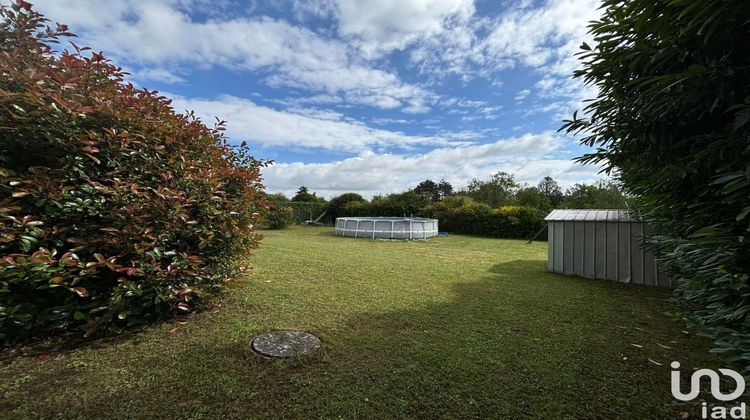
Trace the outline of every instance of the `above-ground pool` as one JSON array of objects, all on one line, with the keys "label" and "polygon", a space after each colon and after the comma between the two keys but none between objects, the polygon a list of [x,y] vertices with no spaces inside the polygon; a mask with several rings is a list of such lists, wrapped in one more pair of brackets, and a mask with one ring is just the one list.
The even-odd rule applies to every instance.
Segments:
[{"label": "above-ground pool", "polygon": [[426,218],[394,217],[341,217],[336,219],[334,235],[340,236],[355,237],[377,239],[424,239],[437,236],[438,232],[438,220]]}]

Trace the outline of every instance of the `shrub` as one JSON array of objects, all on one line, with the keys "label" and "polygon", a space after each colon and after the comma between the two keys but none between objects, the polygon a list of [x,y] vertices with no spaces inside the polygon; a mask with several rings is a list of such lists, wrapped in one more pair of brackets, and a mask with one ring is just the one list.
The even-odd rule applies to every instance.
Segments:
[{"label": "shrub", "polygon": [[634,195],[656,234],[651,241],[658,249],[695,321],[717,342],[716,351],[750,370],[750,208],[748,200],[750,193],[750,56],[742,46],[750,44],[750,7],[744,1],[625,1],[605,0],[602,6],[603,16],[590,26],[595,45],[583,45],[581,55],[583,67],[576,75],[597,88],[598,96],[590,101],[583,119],[575,115],[562,129],[585,134],[582,142],[596,151],[583,157],[582,161],[603,163],[606,170],[617,174],[629,193]]},{"label": "shrub", "polygon": [[263,212],[263,221],[268,224],[269,228],[274,229],[282,229],[293,223],[293,209],[288,206],[277,207],[272,205],[267,210]]},{"label": "shrub", "polygon": [[537,209],[521,206],[506,206],[494,209],[483,203],[479,203],[468,197],[462,196],[452,196],[442,201],[430,204],[422,210],[421,215],[438,219],[440,230],[451,232],[509,238],[529,238],[544,226],[544,213]]},{"label": "shrub", "polygon": [[11,342],[34,335],[77,330],[89,335],[95,331],[117,331],[173,312],[190,310],[196,300],[242,271],[242,257],[260,241],[253,229],[261,204],[259,197],[259,170],[264,164],[250,157],[246,146],[230,147],[222,136],[220,125],[211,130],[191,115],[175,114],[166,98],[124,82],[122,73],[100,54],[73,45],[73,52],[55,52],[50,46],[70,35],[62,24],[51,30],[27,2],[0,9],[0,92],[0,301],[0,341]]},{"label": "shrub", "polygon": [[331,219],[334,220],[339,217],[349,216],[348,215],[345,210],[345,205],[352,202],[365,202],[366,200],[360,195],[356,193],[345,193],[331,199],[328,204],[326,210]]},{"label": "shrub", "polygon": [[364,201],[356,201],[350,202],[344,205],[344,211],[347,216],[375,216],[390,217],[418,215],[423,207],[430,202],[429,198],[412,191],[408,191],[402,193],[390,194],[384,197],[374,197],[370,202]]},{"label": "shrub", "polygon": [[[281,207],[288,207],[292,209],[292,223],[297,224],[310,220],[314,220],[326,210],[326,204],[317,202],[302,202],[289,201],[285,202],[272,202],[272,204]],[[327,215],[319,222],[324,223],[328,223],[330,220]]]}]

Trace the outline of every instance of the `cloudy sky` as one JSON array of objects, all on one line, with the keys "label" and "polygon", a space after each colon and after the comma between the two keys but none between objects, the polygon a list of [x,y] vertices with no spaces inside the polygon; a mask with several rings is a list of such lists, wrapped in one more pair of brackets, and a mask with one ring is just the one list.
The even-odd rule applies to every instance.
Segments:
[{"label": "cloudy sky", "polygon": [[520,181],[534,184],[548,174],[564,185],[598,180],[598,168],[574,164],[571,160],[585,151],[574,138],[556,133],[562,119],[570,116],[592,92],[570,77],[578,62],[573,55],[586,37],[586,22],[599,17],[595,0],[504,1],[498,0],[235,0],[32,0],[36,8],[53,20],[68,24],[81,43],[102,51],[130,73],[134,84],[158,90],[173,99],[176,110],[193,110],[209,123],[215,116],[228,121],[228,136],[235,142],[247,140],[256,156],[277,162],[263,173],[269,191],[290,193],[303,184],[326,196],[354,190],[368,195],[400,191],[426,178],[445,179],[459,188],[473,177],[483,178],[500,169],[515,174]]}]

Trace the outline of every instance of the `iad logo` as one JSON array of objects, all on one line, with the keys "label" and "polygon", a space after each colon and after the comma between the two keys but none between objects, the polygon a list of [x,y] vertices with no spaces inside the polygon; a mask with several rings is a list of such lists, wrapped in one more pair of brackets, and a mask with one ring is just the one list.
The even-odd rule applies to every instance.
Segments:
[{"label": "iad logo", "polygon": [[[688,393],[682,393],[680,383],[680,363],[676,361],[671,363],[672,370],[671,375],[671,391],[674,398],[683,401],[690,401],[696,398],[700,394],[701,388],[701,379],[706,376],[710,381],[710,389],[711,393],[716,400],[723,401],[734,401],[745,393],[745,381],[742,375],[735,371],[730,369],[717,369],[720,373],[734,380],[736,386],[732,392],[726,394],[721,391],[721,379],[718,373],[710,369],[699,369],[692,374],[690,381],[690,389]],[[739,419],[746,419],[746,404],[743,402],[737,406],[729,407],[717,406],[711,407],[710,413],[706,402],[704,401],[702,409],[702,418],[709,418],[709,414],[711,419],[724,419],[728,418]]]}]

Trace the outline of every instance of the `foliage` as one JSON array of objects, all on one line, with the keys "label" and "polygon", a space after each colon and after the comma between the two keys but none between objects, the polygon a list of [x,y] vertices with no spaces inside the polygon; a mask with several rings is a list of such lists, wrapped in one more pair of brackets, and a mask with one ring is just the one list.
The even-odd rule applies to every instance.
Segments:
[{"label": "foliage", "polygon": [[468,196],[477,201],[487,204],[492,207],[496,207],[512,203],[514,194],[521,187],[515,180],[513,175],[503,172],[497,172],[491,176],[489,180],[485,181],[474,178],[460,194]]},{"label": "foliage", "polygon": [[348,216],[344,210],[346,204],[353,202],[366,202],[366,200],[360,195],[356,193],[344,193],[330,200],[326,209],[329,217],[333,220],[339,217],[343,217]]},{"label": "foliage", "polygon": [[[277,201],[270,204],[280,207],[288,207],[292,209],[292,223],[297,224],[310,220],[314,220],[326,210],[327,204],[318,202]],[[320,223],[330,223],[331,219],[326,215]]]},{"label": "foliage", "polygon": [[523,187],[516,192],[514,198],[514,202],[518,205],[537,209],[546,213],[550,211],[553,207],[548,196],[543,193],[538,187]]},{"label": "foliage", "polygon": [[292,197],[291,201],[298,202],[306,202],[321,203],[325,203],[325,199],[316,195],[316,193],[310,193],[306,186],[301,186],[298,190],[296,194]]},{"label": "foliage", "polygon": [[274,193],[272,194],[266,194],[265,197],[266,200],[273,203],[285,203],[291,201],[289,198],[282,193]]},{"label": "foliage", "polygon": [[122,72],[102,56],[71,44],[74,51],[55,52],[51,46],[71,36],[63,25],[47,29],[46,20],[22,1],[0,10],[0,209],[0,340],[8,342],[38,334],[83,330],[87,336],[98,330],[117,331],[177,311],[189,311],[199,297],[216,289],[242,269],[243,256],[260,241],[253,228],[261,204],[259,170],[263,163],[251,158],[246,147],[230,147],[221,135],[221,124],[211,130],[193,116],[174,113],[167,99],[124,82]]},{"label": "foliage", "polygon": [[268,209],[263,212],[262,222],[268,225],[269,229],[282,229],[292,224],[293,222],[294,213],[292,208],[288,206],[281,206],[271,205]]},{"label": "foliage", "polygon": [[403,193],[390,194],[384,197],[375,196],[370,202],[364,201],[355,201],[347,203],[344,207],[344,212],[349,216],[378,216],[389,217],[418,215],[423,207],[430,202],[428,198],[411,190]]},{"label": "foliage", "polygon": [[423,209],[420,215],[438,219],[440,229],[449,232],[480,235],[509,238],[529,238],[543,227],[545,213],[537,209],[521,206],[505,206],[497,208],[493,208],[484,203],[479,203],[467,196],[452,196],[442,201],[430,204]]},{"label": "foliage", "polygon": [[663,254],[665,264],[676,280],[682,298],[691,310],[692,319],[705,326],[705,331],[716,340],[717,349],[729,359],[750,369],[750,210],[750,61],[745,46],[750,45],[750,7],[743,1],[659,1],[641,0],[626,2],[604,0],[602,17],[591,25],[595,46],[583,44],[580,56],[584,67],[575,76],[596,87],[599,94],[585,109],[584,118],[576,114],[563,127],[567,132],[584,134],[582,142],[596,150],[581,158],[583,162],[601,163],[621,180],[653,225],[656,234],[651,241]]},{"label": "foliage", "polygon": [[552,208],[556,208],[562,203],[563,199],[563,194],[562,190],[557,182],[553,178],[549,176],[545,176],[539,183],[537,187],[538,191],[542,193],[548,200]]},{"label": "foliage", "polygon": [[576,184],[567,190],[562,201],[561,206],[565,208],[578,209],[621,209],[628,208],[624,195],[618,186],[612,182],[599,181],[595,184]]},{"label": "foliage", "polygon": [[451,184],[444,180],[437,183],[429,179],[420,182],[412,191],[418,194],[423,195],[430,199],[433,202],[441,200],[453,193],[453,188]]}]

